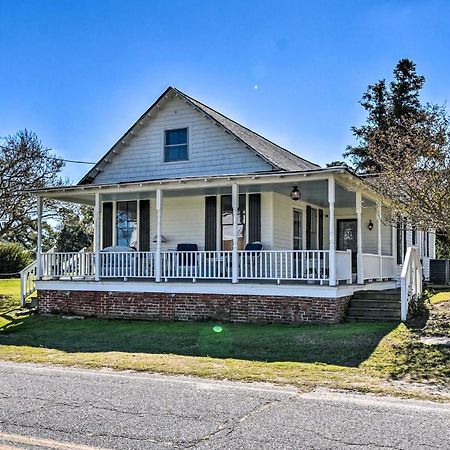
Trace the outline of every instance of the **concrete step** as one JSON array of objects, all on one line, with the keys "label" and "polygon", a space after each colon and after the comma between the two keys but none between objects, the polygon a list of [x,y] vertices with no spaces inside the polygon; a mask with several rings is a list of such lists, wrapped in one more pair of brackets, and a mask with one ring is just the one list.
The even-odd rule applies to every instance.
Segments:
[{"label": "concrete step", "polygon": [[400,310],[401,306],[400,300],[391,301],[389,300],[362,299],[351,299],[349,306],[351,307],[368,308],[372,308],[391,309]]},{"label": "concrete step", "polygon": [[385,300],[389,301],[396,300],[400,301],[400,296],[401,296],[400,292],[395,292],[373,291],[358,291],[353,294],[353,299],[360,299],[381,300]]},{"label": "concrete step", "polygon": [[396,322],[400,320],[401,306],[400,291],[396,289],[380,291],[376,290],[360,291],[355,292],[350,302],[346,316],[346,321],[389,321]]},{"label": "concrete step", "polygon": [[389,309],[371,308],[366,308],[350,307],[347,312],[347,316],[370,317],[370,318],[377,317],[390,317],[395,318],[400,317],[400,310]]},{"label": "concrete step", "polygon": [[400,321],[400,318],[371,318],[363,316],[346,316],[345,319],[346,322],[391,322],[395,323]]}]

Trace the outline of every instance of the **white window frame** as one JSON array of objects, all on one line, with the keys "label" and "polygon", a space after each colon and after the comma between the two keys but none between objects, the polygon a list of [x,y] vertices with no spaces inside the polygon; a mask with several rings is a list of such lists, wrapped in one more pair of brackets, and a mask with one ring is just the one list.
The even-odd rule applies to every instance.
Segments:
[{"label": "white window frame", "polygon": [[[301,247],[297,250],[304,250],[306,245],[305,238],[305,224],[305,210],[302,208],[292,208],[292,247],[294,250],[294,243],[296,239],[300,239]],[[294,223],[294,216],[296,212],[301,214],[301,236],[299,237],[294,235],[295,230]]]},{"label": "white window frame", "polygon": [[[175,128],[171,127],[165,128],[162,131],[162,164],[182,164],[190,161],[190,142],[191,138],[190,133],[190,127],[186,126],[180,126]],[[166,144],[165,146],[166,131],[182,130],[180,129],[187,129],[186,135],[187,143],[186,141],[187,149],[187,159],[180,160],[174,161],[165,161],[165,152]],[[175,146],[180,145],[184,145],[182,144],[176,144]]]}]

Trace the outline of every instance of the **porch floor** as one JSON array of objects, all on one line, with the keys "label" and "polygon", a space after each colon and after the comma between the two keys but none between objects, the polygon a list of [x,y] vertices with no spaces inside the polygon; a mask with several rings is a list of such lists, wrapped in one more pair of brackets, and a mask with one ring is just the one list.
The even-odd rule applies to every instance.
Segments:
[{"label": "porch floor", "polygon": [[269,281],[261,280],[257,282],[249,280],[233,284],[229,282],[209,280],[199,280],[195,282],[184,280],[173,280],[159,283],[147,280],[135,280],[111,279],[98,281],[82,279],[36,280],[36,290],[85,291],[137,292],[170,293],[215,294],[238,295],[296,296],[294,297],[332,298],[350,296],[355,292],[365,290],[382,290],[397,289],[397,281],[380,281],[361,284],[342,284],[334,286],[283,281],[279,284]]}]

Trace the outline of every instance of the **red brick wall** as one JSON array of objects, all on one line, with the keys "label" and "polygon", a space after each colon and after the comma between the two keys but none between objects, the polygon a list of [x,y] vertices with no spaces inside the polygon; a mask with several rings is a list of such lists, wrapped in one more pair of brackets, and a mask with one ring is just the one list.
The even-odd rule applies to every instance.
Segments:
[{"label": "red brick wall", "polygon": [[277,296],[198,294],[139,293],[121,292],[70,291],[43,290],[38,292],[38,313],[59,313],[108,318],[159,320],[173,320],[190,321],[213,320],[228,322],[253,323],[337,323],[341,321],[348,305],[349,297],[343,297],[339,299]]}]

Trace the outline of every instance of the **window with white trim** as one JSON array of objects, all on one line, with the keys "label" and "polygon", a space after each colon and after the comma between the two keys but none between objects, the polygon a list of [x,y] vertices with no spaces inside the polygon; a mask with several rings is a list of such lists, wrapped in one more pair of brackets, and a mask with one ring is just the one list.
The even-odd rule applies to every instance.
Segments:
[{"label": "window with white trim", "polygon": [[181,128],[179,129],[165,130],[164,145],[164,162],[188,161],[188,128]]},{"label": "window with white trim", "polygon": [[299,250],[303,249],[303,211],[298,209],[293,209],[293,250]]}]

